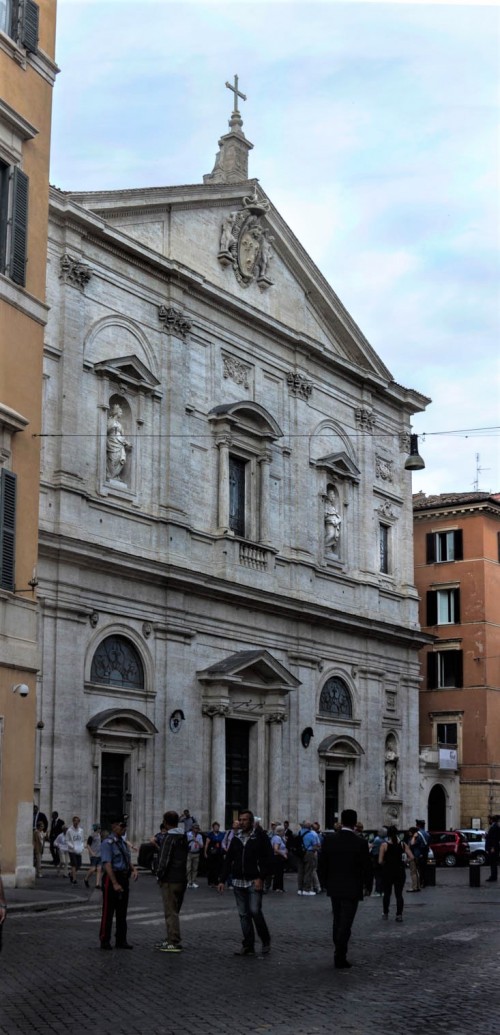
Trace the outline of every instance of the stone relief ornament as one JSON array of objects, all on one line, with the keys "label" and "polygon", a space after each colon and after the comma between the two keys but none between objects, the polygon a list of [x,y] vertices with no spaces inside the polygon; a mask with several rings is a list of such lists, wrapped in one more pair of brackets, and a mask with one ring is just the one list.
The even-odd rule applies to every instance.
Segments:
[{"label": "stone relief ornament", "polygon": [[393,462],[379,456],[376,456],[376,477],[382,480],[392,482],[393,480]]},{"label": "stone relief ornament", "polygon": [[389,500],[383,500],[380,504],[378,508],[378,512],[381,517],[391,520],[395,520],[398,516]]},{"label": "stone relief ornament", "polygon": [[399,434],[399,446],[400,452],[408,454],[410,453],[411,443],[411,438],[409,432],[403,432]]},{"label": "stone relief ornament", "polygon": [[372,410],[362,407],[358,407],[355,411],[355,418],[357,427],[361,430],[372,434],[374,428],[375,420]]},{"label": "stone relief ornament", "polygon": [[274,239],[263,224],[263,218],[269,210],[270,204],[266,199],[258,197],[256,187],[253,194],[243,198],[243,208],[238,212],[232,212],[224,219],[221,230],[218,259],[223,267],[232,265],[237,280],[243,287],[255,282],[264,290],[273,284],[268,273],[273,257],[272,243]]},{"label": "stone relief ornament", "polygon": [[312,392],[313,385],[303,374],[291,371],[287,375],[287,382],[290,395],[308,400]]},{"label": "stone relief ornament", "polygon": [[158,312],[159,320],[164,326],[166,332],[175,334],[185,340],[192,326],[191,321],[179,310],[171,306],[160,305]]},{"label": "stone relief ornament", "polygon": [[235,383],[247,388],[249,387],[249,375],[251,372],[251,367],[239,360],[235,357],[227,355],[223,355],[223,375],[224,379],[232,379]]},{"label": "stone relief ornament", "polygon": [[66,252],[60,259],[60,278],[65,283],[69,283],[83,289],[90,279],[92,275],[92,271],[88,265],[80,260],[72,257]]}]

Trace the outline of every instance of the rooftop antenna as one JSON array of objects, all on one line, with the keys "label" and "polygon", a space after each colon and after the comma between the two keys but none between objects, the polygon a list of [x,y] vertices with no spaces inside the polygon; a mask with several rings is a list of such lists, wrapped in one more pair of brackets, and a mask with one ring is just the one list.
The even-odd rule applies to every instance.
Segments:
[{"label": "rooftop antenna", "polygon": [[475,480],[473,484],[474,491],[479,491],[479,476],[482,472],[490,470],[490,468],[485,468],[480,466],[480,454],[476,452],[475,456],[476,462],[476,476]]}]

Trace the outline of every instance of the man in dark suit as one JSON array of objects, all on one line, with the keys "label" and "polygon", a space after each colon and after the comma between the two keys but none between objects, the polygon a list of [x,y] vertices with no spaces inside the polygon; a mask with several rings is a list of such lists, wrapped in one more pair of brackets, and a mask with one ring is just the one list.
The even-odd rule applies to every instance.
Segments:
[{"label": "man in dark suit", "polygon": [[347,949],[353,923],[359,903],[363,898],[364,892],[370,896],[373,882],[373,874],[367,841],[353,830],[357,821],[356,810],[346,809],[341,812],[341,829],[335,833],[326,835],[322,848],[327,894],[331,898],[333,917],[333,939],[335,950],[334,962],[337,969],[344,969],[352,967],[347,958]]}]

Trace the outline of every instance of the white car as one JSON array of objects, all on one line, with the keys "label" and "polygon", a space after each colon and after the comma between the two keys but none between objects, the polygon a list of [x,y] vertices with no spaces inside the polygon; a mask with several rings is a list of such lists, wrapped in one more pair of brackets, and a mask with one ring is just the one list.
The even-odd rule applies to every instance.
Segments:
[{"label": "white car", "polygon": [[484,865],[487,860],[485,843],[486,831],[473,829],[460,829],[459,832],[463,834],[468,840],[470,849],[470,860],[478,864]]}]

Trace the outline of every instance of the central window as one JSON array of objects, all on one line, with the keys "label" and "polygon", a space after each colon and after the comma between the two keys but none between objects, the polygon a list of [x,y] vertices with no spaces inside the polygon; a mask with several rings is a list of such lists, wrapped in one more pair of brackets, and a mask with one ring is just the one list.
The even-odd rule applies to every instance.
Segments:
[{"label": "central window", "polygon": [[347,686],[341,678],[337,677],[331,677],[325,684],[321,692],[319,704],[319,711],[321,715],[336,718],[346,717],[347,718],[352,718],[352,700]]},{"label": "central window", "polygon": [[238,456],[229,455],[229,527],[235,534],[244,537],[245,535],[245,514],[246,492],[246,474],[247,462]]},{"label": "central window", "polygon": [[109,636],[101,642],[96,651],[92,660],[91,673],[91,683],[109,685],[117,688],[140,689],[144,688],[144,671],[141,659],[134,645],[127,638],[120,636]]}]

